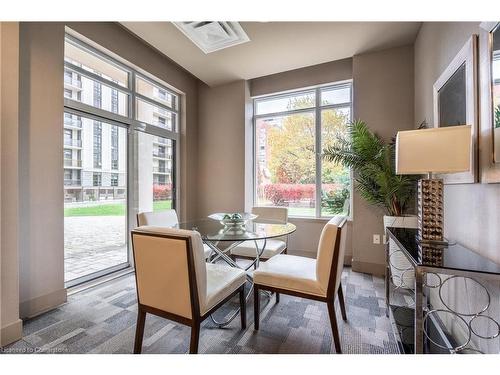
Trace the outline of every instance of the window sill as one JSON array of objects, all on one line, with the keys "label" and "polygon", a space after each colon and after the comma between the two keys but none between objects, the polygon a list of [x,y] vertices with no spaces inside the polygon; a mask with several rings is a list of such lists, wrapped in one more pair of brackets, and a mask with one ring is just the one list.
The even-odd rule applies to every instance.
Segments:
[{"label": "window sill", "polygon": [[[316,217],[309,217],[293,216],[289,216],[289,218],[288,218],[290,222],[298,221],[299,222],[316,222],[316,223],[320,222],[325,223],[329,221],[333,216],[331,217],[320,217],[322,218]],[[347,217],[347,221],[352,221],[352,219],[351,217]]]}]

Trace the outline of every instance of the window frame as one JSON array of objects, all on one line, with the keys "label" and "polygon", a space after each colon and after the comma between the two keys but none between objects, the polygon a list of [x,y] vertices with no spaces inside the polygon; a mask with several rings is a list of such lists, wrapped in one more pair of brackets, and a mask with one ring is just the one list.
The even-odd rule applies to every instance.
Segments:
[{"label": "window frame", "polygon": [[[70,34],[66,33],[64,40],[85,51],[95,55],[99,58],[108,63],[114,65],[127,72],[128,78],[126,87],[88,71],[68,61],[64,61],[64,67],[69,69],[94,81],[124,93],[128,96],[128,107],[127,116],[122,115],[86,104],[73,99],[64,97],[64,107],[86,114],[95,115],[127,125],[133,130],[142,131],[163,137],[172,139],[179,143],[180,139],[180,115],[182,111],[180,98],[181,94],[167,87],[159,81],[146,75],[130,66],[123,64],[107,54],[93,47]],[[170,112],[174,113],[175,117],[175,122],[173,125],[173,131],[137,120],[137,98],[151,105],[156,106]],[[174,106],[170,107],[160,102],[141,94],[136,91],[136,77],[160,88],[174,97]]]},{"label": "window frame", "polygon": [[[135,146],[139,132],[171,140],[173,152],[172,182],[172,208],[176,209],[180,200],[179,184],[181,127],[183,108],[183,93],[170,87],[159,78],[125,60],[67,27],[65,33],[65,41],[83,50],[96,56],[100,59],[121,69],[127,73],[127,86],[123,86],[113,81],[85,69],[66,60],[64,54],[64,71],[69,70],[76,74],[87,78],[127,95],[127,116],[123,115],[80,102],[80,95],[74,99],[63,96],[63,112],[126,129],[127,133],[126,151],[127,189],[127,205],[126,226],[129,231],[136,227],[137,193],[136,185],[137,173],[135,167],[138,162]],[[171,130],[146,123],[137,120],[137,98],[147,103],[165,110],[174,114],[175,120]],[[128,258],[126,263],[83,276],[73,280],[65,281],[65,287],[71,287],[89,281],[134,265],[129,236],[126,241]],[[136,92],[136,76],[161,89],[173,96],[172,107]],[[60,77],[64,80],[65,73]],[[179,216],[183,214],[178,211]]]},{"label": "window frame", "polygon": [[[321,198],[322,183],[321,179],[322,165],[322,111],[325,110],[349,108],[350,114],[349,121],[352,121],[353,103],[353,81],[350,79],[311,87],[307,87],[298,89],[252,97],[253,116],[252,121],[253,131],[252,162],[252,188],[253,206],[257,205],[258,200],[257,193],[257,164],[258,156],[257,133],[257,120],[262,118],[284,116],[305,113],[310,113],[314,114],[315,130],[315,216],[288,215],[293,218],[314,219],[327,219],[333,216],[322,215]],[[257,114],[257,103],[261,100],[268,100],[277,99],[290,96],[305,94],[311,92],[315,92],[315,105],[309,108],[304,108],[261,114]],[[321,104],[321,92],[337,88],[340,89],[346,87],[350,87],[350,101],[337,104]],[[353,190],[353,174],[350,168],[349,205],[348,218],[352,218]]]},{"label": "window frame", "polygon": [[[65,41],[96,56],[106,62],[127,72],[127,87],[121,85],[84,69],[64,59],[64,67],[104,85],[128,95],[128,107],[127,116],[122,115],[86,104],[71,98],[64,97],[64,111],[76,115],[84,116],[91,119],[117,125],[127,128],[129,135],[129,148],[127,155],[133,156],[133,139],[131,135],[135,130],[164,138],[171,139],[175,164],[172,170],[172,176],[174,183],[172,187],[174,200],[174,208],[180,200],[179,183],[180,131],[182,109],[182,93],[168,87],[157,78],[132,66],[122,62],[105,52],[92,46],[75,35],[74,31],[67,29],[65,35]],[[163,109],[174,114],[175,120],[171,130],[137,120],[137,105],[138,100]],[[173,106],[169,107],[165,104],[136,92],[136,78],[139,78],[173,96]],[[131,162],[127,162],[129,166],[128,171],[132,180],[133,175]],[[129,190],[131,185],[133,181],[129,180]]]}]

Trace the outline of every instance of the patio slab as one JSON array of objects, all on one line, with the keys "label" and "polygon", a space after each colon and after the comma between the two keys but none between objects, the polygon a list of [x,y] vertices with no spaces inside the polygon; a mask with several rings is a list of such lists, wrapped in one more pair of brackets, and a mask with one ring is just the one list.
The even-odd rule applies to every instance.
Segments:
[{"label": "patio slab", "polygon": [[126,216],[74,216],[65,218],[65,281],[67,281],[99,271],[120,264],[127,262],[126,229]]}]

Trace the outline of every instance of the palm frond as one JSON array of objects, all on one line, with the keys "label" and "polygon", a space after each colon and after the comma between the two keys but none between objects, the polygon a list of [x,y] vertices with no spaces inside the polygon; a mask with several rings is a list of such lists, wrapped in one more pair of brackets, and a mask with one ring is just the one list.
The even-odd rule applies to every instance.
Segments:
[{"label": "palm frond", "polygon": [[399,216],[404,214],[415,194],[416,180],[417,176],[401,176],[395,174],[395,142],[385,144],[383,140],[369,129],[363,121],[357,120],[347,125],[347,132],[336,134],[334,144],[327,147],[323,150],[323,159],[335,162],[352,169],[355,173],[356,189],[364,200],[373,205],[384,207],[390,215]]}]

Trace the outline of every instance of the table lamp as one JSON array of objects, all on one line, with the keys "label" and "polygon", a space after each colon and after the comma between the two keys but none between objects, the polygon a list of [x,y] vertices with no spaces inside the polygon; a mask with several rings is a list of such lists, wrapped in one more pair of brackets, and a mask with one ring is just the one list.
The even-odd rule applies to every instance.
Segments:
[{"label": "table lamp", "polygon": [[446,244],[444,237],[443,180],[439,178],[433,178],[432,173],[442,174],[470,171],[471,133],[471,125],[462,125],[447,127],[402,131],[398,132],[396,140],[396,174],[426,174],[427,176],[418,181],[418,236],[420,241],[425,242]]}]

